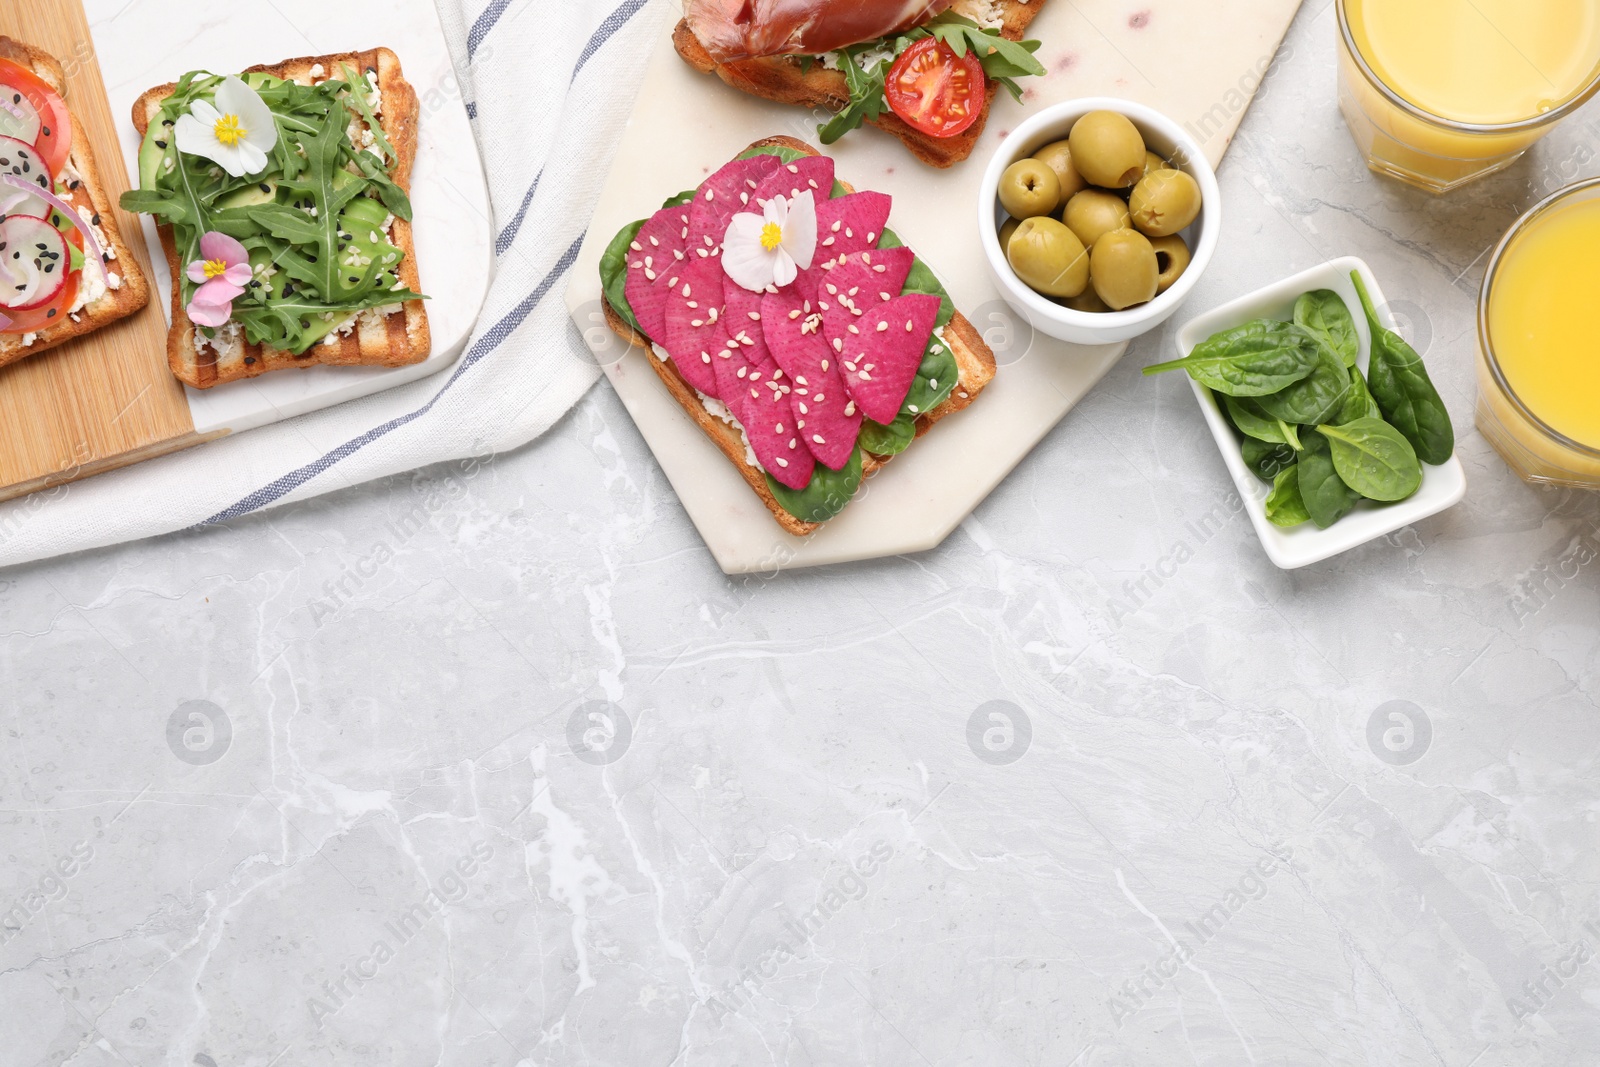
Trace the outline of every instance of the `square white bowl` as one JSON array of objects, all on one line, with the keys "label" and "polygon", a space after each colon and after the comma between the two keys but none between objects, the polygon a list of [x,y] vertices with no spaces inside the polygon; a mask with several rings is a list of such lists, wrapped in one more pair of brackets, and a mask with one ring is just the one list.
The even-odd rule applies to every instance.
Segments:
[{"label": "square white bowl", "polygon": [[[1239,440],[1210,389],[1190,379],[1190,384],[1262,544],[1272,562],[1283,570],[1295,569],[1316,563],[1446,510],[1462,500],[1466,490],[1465,472],[1457,454],[1442,466],[1423,465],[1423,480],[1418,492],[1405,501],[1381,506],[1364,500],[1355,510],[1324,531],[1309,523],[1285,530],[1267,520],[1264,503],[1272,488],[1255,476],[1243,461]],[[1354,317],[1361,344],[1359,367],[1366,374],[1372,337],[1350,274],[1359,270],[1385,328],[1397,329],[1376,277],[1362,259],[1344,256],[1233,301],[1185,324],[1177,335],[1177,348],[1183,358],[1213,334],[1259,318],[1291,319],[1296,300],[1304,293],[1325,288],[1340,293]]]}]

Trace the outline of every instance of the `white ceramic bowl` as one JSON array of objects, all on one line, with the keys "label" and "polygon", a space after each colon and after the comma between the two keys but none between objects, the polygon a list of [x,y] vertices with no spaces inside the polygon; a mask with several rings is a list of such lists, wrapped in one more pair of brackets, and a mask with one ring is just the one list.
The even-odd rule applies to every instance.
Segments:
[{"label": "white ceramic bowl", "polygon": [[[1442,466],[1423,465],[1423,482],[1418,492],[1403,502],[1380,506],[1367,501],[1324,531],[1309,523],[1287,529],[1276,527],[1267,520],[1264,504],[1272,487],[1258,479],[1243,462],[1238,438],[1210,389],[1190,379],[1190,384],[1255,529],[1271,561],[1282,569],[1294,569],[1318,562],[1448,509],[1463,499],[1466,489],[1464,470],[1457,454]],[[1258,318],[1291,319],[1295,302],[1303,293],[1326,288],[1340,293],[1355,318],[1362,350],[1357,366],[1366,374],[1372,338],[1350,274],[1359,271],[1386,329],[1398,329],[1371,268],[1358,258],[1346,257],[1322,265],[1231,302],[1184,325],[1176,338],[1180,356],[1186,357],[1195,347],[1216,333]]]},{"label": "white ceramic bowl", "polygon": [[[1083,345],[1101,345],[1125,341],[1146,333],[1166,321],[1181,307],[1213,257],[1221,232],[1221,195],[1215,174],[1199,145],[1175,122],[1149,107],[1114,98],[1086,98],[1047,107],[1025,121],[1001,143],[986,172],[978,199],[979,231],[990,270],[1005,301],[1037,331],[1055,338]],[[1000,247],[998,231],[1007,216],[997,198],[1002,173],[1012,164],[1047,145],[1066,138],[1079,117],[1097,109],[1124,113],[1142,133],[1147,146],[1193,177],[1202,189],[1202,214],[1182,234],[1191,251],[1191,265],[1170,289],[1146,304],[1125,311],[1096,314],[1071,310],[1033,291],[1016,277]]]}]

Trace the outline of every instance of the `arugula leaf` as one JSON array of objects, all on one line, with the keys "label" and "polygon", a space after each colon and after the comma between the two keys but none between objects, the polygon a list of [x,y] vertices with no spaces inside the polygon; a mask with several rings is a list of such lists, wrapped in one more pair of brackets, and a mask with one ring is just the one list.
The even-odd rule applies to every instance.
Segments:
[{"label": "arugula leaf", "polygon": [[878,119],[888,107],[885,93],[886,79],[892,60],[883,58],[869,70],[863,68],[857,60],[858,56],[871,50],[873,43],[848,48],[836,53],[840,58],[840,68],[850,92],[849,103],[829,121],[819,127],[819,137],[824,145],[832,145],[845,134],[859,127],[865,122]]},{"label": "arugula leaf", "polygon": [[357,76],[347,64],[341,64],[341,69],[345,76],[345,82],[350,86],[346,98],[346,103],[359,113],[367,129],[372,133],[375,143],[384,154],[385,160],[391,163],[398,162],[398,157],[374,111],[367,101],[368,83],[364,76]]}]

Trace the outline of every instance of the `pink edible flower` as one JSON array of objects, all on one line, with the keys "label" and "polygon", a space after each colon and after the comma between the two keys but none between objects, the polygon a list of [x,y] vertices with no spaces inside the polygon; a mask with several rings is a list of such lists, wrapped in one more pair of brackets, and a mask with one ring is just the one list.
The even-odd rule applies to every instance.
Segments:
[{"label": "pink edible flower", "polygon": [[190,280],[200,284],[187,308],[188,318],[198,326],[219,327],[227,323],[231,316],[233,300],[244,292],[244,287],[253,279],[253,271],[249,263],[247,250],[236,240],[220,232],[210,231],[200,238],[201,259],[188,264],[187,273]]}]

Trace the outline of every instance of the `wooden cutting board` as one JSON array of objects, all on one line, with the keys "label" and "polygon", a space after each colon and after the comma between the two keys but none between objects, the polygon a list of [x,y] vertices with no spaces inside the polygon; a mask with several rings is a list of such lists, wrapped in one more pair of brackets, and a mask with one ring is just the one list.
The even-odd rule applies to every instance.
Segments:
[{"label": "wooden cutting board", "polygon": [[[63,346],[0,369],[0,501],[195,445],[227,431],[198,435],[182,387],[169,373],[165,353],[167,324],[158,300],[139,220],[114,207],[119,226],[140,267],[151,280],[152,301],[141,313]],[[4,0],[0,5],[0,33],[53,53],[68,73],[67,104],[92,148],[109,198],[114,204],[129,185],[115,119],[110,110],[81,0]]]}]

